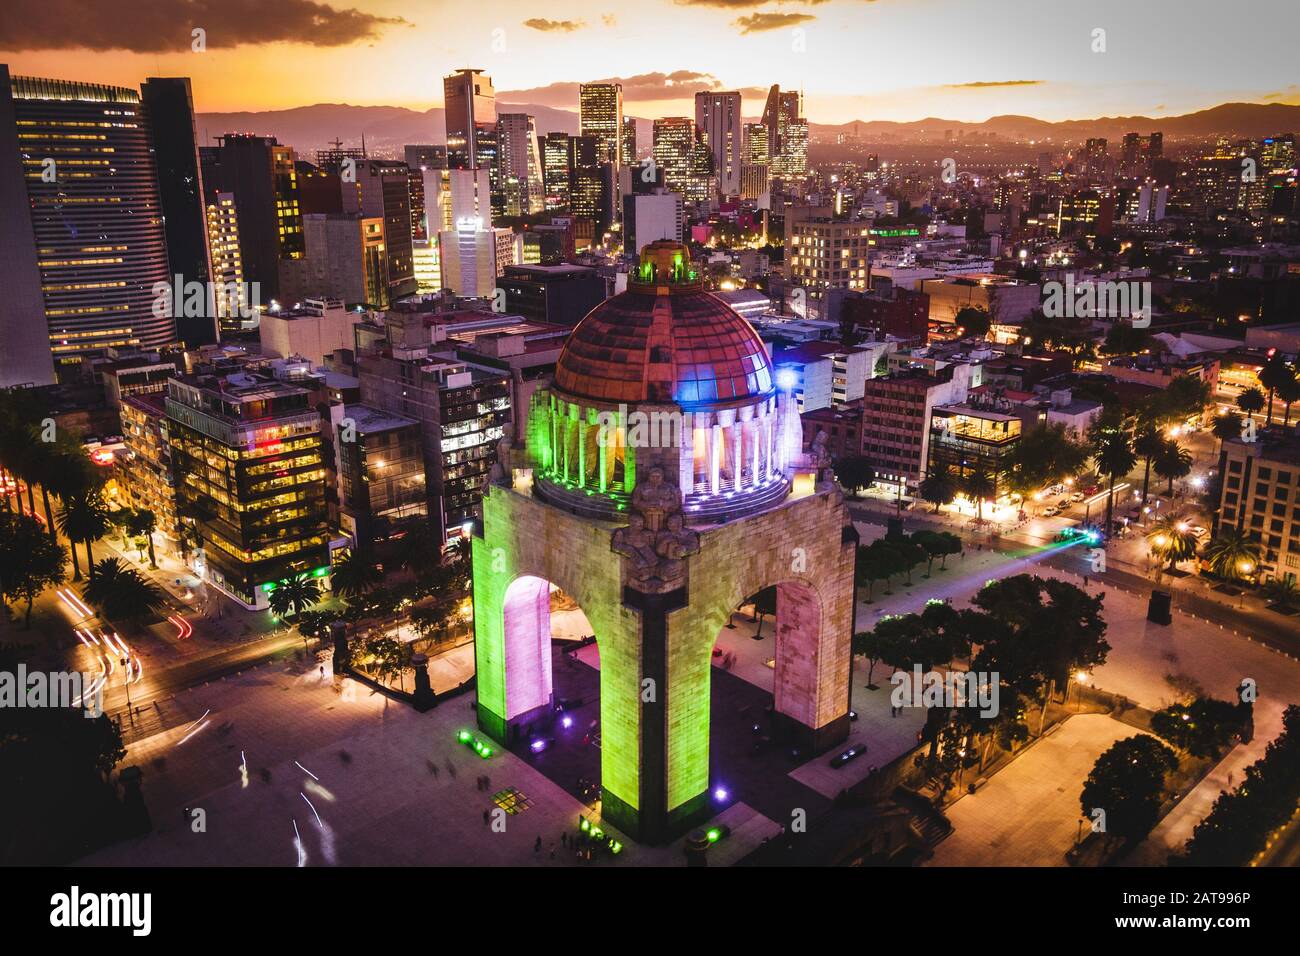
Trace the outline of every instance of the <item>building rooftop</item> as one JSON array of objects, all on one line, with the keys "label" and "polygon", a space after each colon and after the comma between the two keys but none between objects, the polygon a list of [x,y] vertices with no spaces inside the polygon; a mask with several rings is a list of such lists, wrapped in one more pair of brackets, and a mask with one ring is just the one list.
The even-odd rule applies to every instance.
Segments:
[{"label": "building rooftop", "polygon": [[353,421],[359,434],[371,434],[419,425],[415,420],[363,404],[351,404],[344,407],[344,417]]}]

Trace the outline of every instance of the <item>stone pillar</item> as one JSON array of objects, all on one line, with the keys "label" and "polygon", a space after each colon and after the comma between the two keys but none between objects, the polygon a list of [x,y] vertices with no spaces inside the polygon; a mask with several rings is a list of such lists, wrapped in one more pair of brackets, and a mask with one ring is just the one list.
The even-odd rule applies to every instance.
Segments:
[{"label": "stone pillar", "polygon": [[123,768],[119,775],[119,781],[123,788],[123,806],[125,818],[125,830],[132,835],[143,835],[152,831],[152,824],[150,815],[144,800],[141,787],[143,774],[139,767],[134,765]]},{"label": "stone pillar", "polygon": [[427,668],[429,659],[423,654],[417,653],[412,656],[412,666],[414,670],[414,682],[413,703],[417,711],[425,712],[437,705],[436,698],[431,686]]},{"label": "stone pillar", "polygon": [[330,624],[330,631],[333,644],[332,671],[337,676],[344,674],[350,669],[350,650],[348,645],[346,624],[340,621],[336,621]]}]

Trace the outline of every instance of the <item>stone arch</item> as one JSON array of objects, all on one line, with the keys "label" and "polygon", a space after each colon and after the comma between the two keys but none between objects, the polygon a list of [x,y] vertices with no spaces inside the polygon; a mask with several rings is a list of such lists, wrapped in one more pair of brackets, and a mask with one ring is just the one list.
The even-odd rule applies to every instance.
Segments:
[{"label": "stone arch", "polygon": [[509,725],[520,719],[540,714],[551,707],[554,699],[551,650],[550,609],[550,581],[534,575],[520,575],[507,587],[502,600],[505,696],[505,719]]}]

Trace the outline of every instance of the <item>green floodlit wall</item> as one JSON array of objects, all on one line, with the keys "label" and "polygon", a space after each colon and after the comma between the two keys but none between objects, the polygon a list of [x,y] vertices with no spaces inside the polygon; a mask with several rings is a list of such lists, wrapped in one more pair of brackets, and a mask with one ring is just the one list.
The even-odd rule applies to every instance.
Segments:
[{"label": "green floodlit wall", "polygon": [[474,583],[477,692],[480,711],[487,711],[491,719],[482,721],[484,730],[503,735],[506,717],[504,604],[508,587],[521,576],[534,576],[555,583],[578,602],[596,635],[600,661],[601,781],[604,789],[635,810],[639,805],[640,719],[639,673],[641,648],[638,617],[622,606],[620,559],[610,550],[610,535],[615,525],[581,519],[508,488],[491,485],[484,499],[483,538],[475,537],[472,544]]}]

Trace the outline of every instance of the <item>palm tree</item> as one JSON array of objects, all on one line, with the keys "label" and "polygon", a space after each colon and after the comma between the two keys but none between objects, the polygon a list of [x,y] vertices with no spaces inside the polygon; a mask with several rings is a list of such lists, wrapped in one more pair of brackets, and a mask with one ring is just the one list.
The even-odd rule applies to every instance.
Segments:
[{"label": "palm tree", "polygon": [[330,572],[332,589],[343,598],[366,594],[383,583],[383,576],[373,555],[365,547],[358,547],[350,550],[347,555],[333,565]]},{"label": "palm tree", "polygon": [[1165,563],[1171,571],[1180,563],[1195,557],[1197,541],[1187,520],[1181,516],[1167,515],[1153,523],[1146,536],[1152,555],[1157,558],[1157,581]]},{"label": "palm tree", "polygon": [[1226,526],[1221,528],[1218,534],[1203,547],[1202,556],[1212,572],[1220,577],[1231,580],[1240,580],[1250,575],[1258,565],[1261,547],[1244,532],[1231,526]]},{"label": "palm tree", "polygon": [[319,583],[304,574],[279,581],[270,593],[269,602],[272,611],[279,617],[292,618],[319,602],[321,594]]},{"label": "palm tree", "polygon": [[1095,423],[1090,434],[1095,446],[1096,467],[1099,473],[1108,479],[1108,491],[1106,513],[1106,534],[1110,533],[1113,515],[1114,487],[1117,479],[1127,475],[1137,463],[1137,457],[1122,419],[1115,415],[1105,415]]},{"label": "palm tree", "polygon": [[1300,600],[1300,589],[1298,589],[1294,578],[1278,578],[1274,577],[1267,582],[1262,589],[1265,596],[1277,609],[1288,610],[1294,607]]},{"label": "palm tree", "polygon": [[148,509],[134,509],[128,521],[128,529],[133,536],[140,536],[145,537],[151,566],[156,569],[157,565],[154,547],[153,534],[157,526],[157,519],[155,513]]},{"label": "palm tree", "polygon": [[1296,366],[1291,366],[1290,375],[1279,382],[1276,389],[1277,398],[1285,404],[1284,427],[1289,426],[1290,413],[1292,404],[1300,399],[1300,375],[1297,375]]},{"label": "palm tree", "polygon": [[1133,441],[1133,449],[1135,454],[1144,460],[1144,473],[1141,499],[1143,504],[1147,503],[1149,488],[1149,480],[1154,459],[1163,451],[1166,440],[1154,423],[1146,423],[1137,433]]},{"label": "palm tree", "polygon": [[1154,466],[1156,473],[1168,481],[1166,495],[1173,495],[1173,480],[1182,478],[1190,474],[1194,459],[1190,452],[1173,440],[1166,440],[1155,459]]},{"label": "palm tree", "polygon": [[1222,448],[1222,442],[1229,439],[1239,437],[1242,432],[1243,417],[1238,413],[1229,411],[1216,416],[1213,420],[1212,429],[1213,434],[1220,442],[1220,451]]},{"label": "palm tree", "polygon": [[93,566],[93,573],[83,592],[86,601],[98,607],[105,618],[113,621],[134,622],[144,617],[166,604],[161,590],[137,571],[115,558],[105,558]]},{"label": "palm tree", "polygon": [[996,492],[996,479],[981,467],[976,467],[960,478],[958,483],[965,495],[977,504],[977,515],[979,520],[983,522],[983,509],[985,501],[990,499]]},{"label": "palm tree", "polygon": [[1243,390],[1239,395],[1236,404],[1248,417],[1258,413],[1265,407],[1266,401],[1264,393],[1258,387],[1253,387]]},{"label": "palm tree", "polygon": [[87,574],[93,577],[96,570],[92,550],[92,543],[108,534],[111,527],[110,512],[97,490],[66,498],[58,516],[59,528],[72,544],[71,550],[74,564],[74,580],[80,580],[81,576],[76,559],[75,545],[79,542],[84,543],[87,561]]},{"label": "palm tree", "polygon": [[1294,380],[1294,373],[1287,364],[1282,352],[1275,352],[1267,360],[1258,374],[1258,379],[1262,387],[1267,389],[1268,398],[1265,422],[1271,424],[1273,404],[1276,391],[1288,381]]}]

